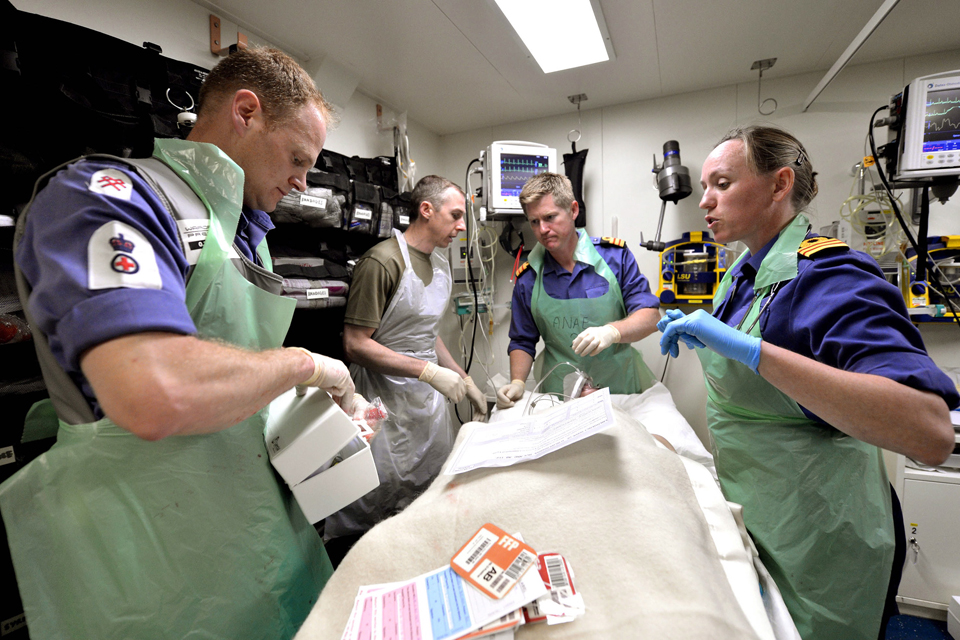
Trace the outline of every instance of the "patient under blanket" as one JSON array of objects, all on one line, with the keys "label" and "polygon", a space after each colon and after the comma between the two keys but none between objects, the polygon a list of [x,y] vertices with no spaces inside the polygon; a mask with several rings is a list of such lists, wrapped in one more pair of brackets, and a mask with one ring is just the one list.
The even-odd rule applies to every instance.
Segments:
[{"label": "patient under blanket", "polygon": [[[509,532],[519,533],[538,553],[555,552],[565,555],[575,571],[577,588],[584,600],[587,613],[572,623],[557,625],[527,625],[517,630],[518,638],[649,639],[750,639],[758,637],[742,611],[721,566],[713,540],[680,457],[658,446],[644,427],[620,409],[614,408],[615,424],[610,429],[535,460],[508,467],[476,470],[456,476],[442,475],[403,512],[377,525],[356,544],[327,584],[319,600],[297,635],[298,640],[341,638],[360,585],[404,580],[448,564],[453,554],[487,521]],[[473,429],[484,429],[483,423],[467,423],[460,432],[458,443]]]}]

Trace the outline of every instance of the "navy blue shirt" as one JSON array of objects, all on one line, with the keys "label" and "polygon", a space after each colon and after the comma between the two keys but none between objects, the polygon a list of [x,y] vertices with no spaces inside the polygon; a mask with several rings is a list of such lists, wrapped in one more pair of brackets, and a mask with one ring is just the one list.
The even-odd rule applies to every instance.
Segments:
[{"label": "navy blue shirt", "polygon": [[[30,206],[25,232],[14,257],[32,289],[28,305],[38,327],[47,337],[54,356],[85,394],[99,416],[92,389],[80,372],[79,357],[85,350],[120,336],[150,331],[191,334],[197,331],[185,305],[186,279],[190,265],[182,248],[179,227],[144,181],[125,166],[97,159],[74,163],[52,178]],[[246,209],[241,215],[235,242],[240,252],[256,262],[255,248],[273,226],[267,213]],[[119,274],[124,268],[133,273]]]},{"label": "navy blue shirt", "polygon": [[[613,272],[621,289],[626,310],[628,315],[641,308],[659,308],[659,300],[651,291],[646,278],[640,272],[634,256],[626,246],[621,247],[605,242],[598,238],[591,238],[597,251]],[[609,284],[605,278],[596,272],[592,265],[576,262],[572,273],[568,272],[555,261],[549,252],[545,252],[543,271],[543,284],[545,292],[554,299],[598,298],[608,292]],[[531,310],[532,293],[536,282],[536,271],[532,268],[527,268],[516,281],[512,299],[512,313],[509,337],[508,353],[519,348],[535,358],[537,344],[540,338]]]},{"label": "navy blue shirt", "polygon": [[[910,321],[902,295],[898,288],[886,281],[877,263],[866,253],[842,249],[825,249],[807,258],[798,254],[798,277],[782,286],[761,314],[759,324],[763,339],[767,342],[842,370],[882,376],[916,389],[935,393],[944,398],[950,408],[956,408],[960,401],[956,387],[927,354],[919,330]],[[776,241],[775,236],[767,245],[734,268],[731,274],[733,281],[725,299],[714,311],[714,315],[730,326],[738,326],[754,297],[753,285],[759,266]],[[806,409],[801,407],[808,417],[825,422]]]}]

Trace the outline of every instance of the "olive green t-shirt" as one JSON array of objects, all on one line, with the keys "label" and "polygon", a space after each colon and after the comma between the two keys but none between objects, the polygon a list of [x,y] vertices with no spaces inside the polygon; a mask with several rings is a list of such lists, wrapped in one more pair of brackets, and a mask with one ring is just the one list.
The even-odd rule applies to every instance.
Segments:
[{"label": "olive green t-shirt", "polygon": [[[378,328],[385,310],[398,288],[405,266],[397,237],[392,237],[373,247],[361,257],[354,269],[345,315],[345,323],[365,327]],[[412,269],[427,287],[432,282],[433,266],[429,254],[408,246]]]}]

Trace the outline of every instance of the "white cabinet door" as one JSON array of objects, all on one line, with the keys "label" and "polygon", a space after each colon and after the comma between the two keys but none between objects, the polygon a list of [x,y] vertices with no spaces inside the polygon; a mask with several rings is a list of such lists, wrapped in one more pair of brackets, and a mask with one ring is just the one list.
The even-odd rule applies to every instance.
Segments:
[{"label": "white cabinet door", "polygon": [[[906,528],[907,555],[898,595],[906,599],[923,601],[911,604],[935,603],[941,605],[937,608],[946,609],[951,596],[960,594],[960,484],[905,478],[902,503]],[[915,539],[918,547],[911,546],[911,539]]]}]

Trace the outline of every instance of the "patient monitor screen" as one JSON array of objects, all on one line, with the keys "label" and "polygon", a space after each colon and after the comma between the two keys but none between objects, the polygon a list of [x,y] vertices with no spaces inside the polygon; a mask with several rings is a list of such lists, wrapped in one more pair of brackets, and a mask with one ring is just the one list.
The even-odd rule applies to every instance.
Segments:
[{"label": "patient monitor screen", "polygon": [[549,157],[545,155],[537,155],[502,153],[500,157],[500,197],[518,197],[525,183],[534,176],[549,171]]},{"label": "patient monitor screen", "polygon": [[951,87],[942,90],[928,91],[926,98],[923,140],[923,145],[922,149],[924,153],[942,151],[960,151],[960,87]]}]

